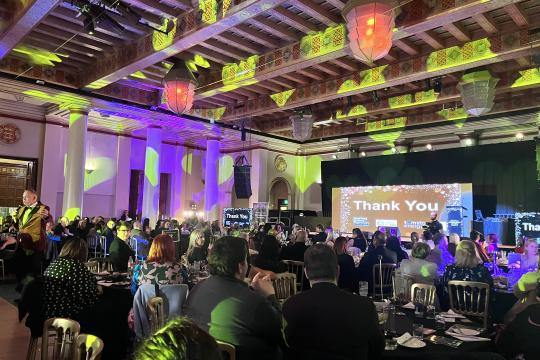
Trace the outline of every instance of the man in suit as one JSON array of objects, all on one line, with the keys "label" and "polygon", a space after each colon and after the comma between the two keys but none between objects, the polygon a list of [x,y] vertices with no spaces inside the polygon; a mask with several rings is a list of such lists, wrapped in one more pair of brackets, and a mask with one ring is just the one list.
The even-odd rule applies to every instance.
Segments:
[{"label": "man in suit", "polygon": [[296,237],[285,247],[281,249],[280,260],[286,260],[303,261],[305,252],[308,247],[304,244],[307,238],[307,232],[304,230],[300,230],[296,233]]},{"label": "man in suit", "polygon": [[15,213],[13,217],[15,223],[18,229],[18,238],[9,238],[2,246],[2,250],[6,246],[18,242],[17,252],[15,256],[17,285],[16,289],[20,291],[23,285],[29,281],[28,277],[38,277],[41,273],[41,264],[44,252],[47,246],[45,229],[49,216],[49,207],[39,202],[36,190],[28,189],[23,192],[22,200],[24,206],[20,206]]},{"label": "man in suit", "polygon": [[318,224],[317,226],[316,224],[316,230],[317,234],[313,237],[312,242],[314,244],[320,242],[325,242],[327,238],[327,235],[322,224]]},{"label": "man in suit", "polygon": [[118,227],[116,237],[111,244],[109,251],[111,264],[112,262],[113,271],[118,272],[128,272],[128,263],[130,258],[135,259],[135,253],[128,243],[131,229],[129,223],[120,220]]},{"label": "man in suit", "polygon": [[[385,344],[384,338],[378,326],[378,319],[374,304],[368,298],[357,296],[337,288],[337,279],[339,270],[336,256],[333,250],[325,244],[314,244],[306,252],[304,258],[305,272],[310,282],[312,289],[298,294],[287,300],[282,308],[286,326],[284,332],[290,350],[289,354],[291,359],[308,359],[312,360],[325,359],[341,360],[350,359],[360,360],[377,358],[384,348]],[[317,334],[316,340],[312,337]]]},{"label": "man in suit", "polygon": [[373,266],[379,263],[379,256],[381,256],[382,263],[386,263],[397,264],[397,254],[393,251],[390,250],[385,247],[386,243],[386,237],[384,233],[380,231],[375,231],[373,238],[373,244],[374,248],[368,251],[363,257],[359,265],[359,271],[360,279],[369,283],[369,292],[372,293],[373,289]]}]

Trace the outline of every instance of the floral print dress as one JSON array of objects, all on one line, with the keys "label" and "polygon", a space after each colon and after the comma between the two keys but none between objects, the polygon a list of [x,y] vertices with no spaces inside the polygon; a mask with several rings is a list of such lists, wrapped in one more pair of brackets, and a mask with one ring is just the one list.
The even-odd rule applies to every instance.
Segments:
[{"label": "floral print dress", "polygon": [[180,263],[167,262],[162,264],[154,262],[143,262],[135,267],[133,276],[131,289],[134,294],[139,286],[145,284],[151,284],[166,285],[187,283],[187,272]]}]

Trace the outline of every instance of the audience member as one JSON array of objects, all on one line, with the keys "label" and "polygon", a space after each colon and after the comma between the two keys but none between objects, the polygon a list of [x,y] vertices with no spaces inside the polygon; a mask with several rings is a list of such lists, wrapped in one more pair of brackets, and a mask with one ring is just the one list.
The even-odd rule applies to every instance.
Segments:
[{"label": "audience member", "polygon": [[486,246],[486,250],[487,254],[493,254],[497,252],[498,250],[498,237],[495,233],[491,233],[487,235]]},{"label": "audience member", "polygon": [[[147,260],[135,267],[131,287],[133,295],[139,286],[144,284],[159,285],[179,284],[188,281],[182,277],[182,265],[175,261],[175,249],[172,237],[166,234],[160,234],[152,242]],[[184,276],[187,278],[187,272]]]},{"label": "audience member", "polygon": [[456,248],[460,241],[460,237],[459,235],[455,233],[451,233],[449,236],[448,246],[448,250],[453,257],[455,257]]},{"label": "audience member", "polygon": [[133,222],[133,228],[131,231],[131,239],[132,247],[136,251],[137,258],[143,260],[147,258],[149,251],[150,246],[150,242],[145,235],[142,230],[142,226],[141,222],[137,220],[137,221]]},{"label": "audience member", "polygon": [[314,244],[320,242],[325,242],[327,239],[327,235],[322,224],[317,224],[315,230],[317,233],[314,237],[313,235],[312,242]]},{"label": "audience member", "polygon": [[60,317],[76,319],[92,308],[96,302],[98,297],[97,282],[95,277],[90,272],[85,265],[87,258],[88,247],[85,241],[79,238],[72,238],[63,246],[58,258],[46,269],[43,276],[44,286],[44,312],[45,318]]},{"label": "audience member", "polygon": [[369,251],[365,254],[360,262],[359,267],[360,272],[359,273],[360,280],[368,281],[369,287],[369,291],[373,292],[373,266],[379,263],[379,255],[381,258],[382,263],[386,263],[397,264],[397,257],[396,253],[386,248],[386,239],[384,233],[377,231],[374,234],[373,243],[374,249]]},{"label": "audience member", "polygon": [[283,225],[278,223],[278,224],[275,225],[275,236],[278,241],[280,244],[284,244],[287,240],[287,237],[283,229]]},{"label": "audience member", "polygon": [[186,253],[189,263],[192,263],[196,261],[201,261],[206,260],[207,256],[207,251],[204,246],[205,244],[205,239],[203,231],[199,229],[192,232],[189,238],[189,243],[188,248]]},{"label": "audience member", "polygon": [[105,250],[108,255],[110,251],[110,247],[116,236],[115,234],[115,230],[116,224],[114,220],[110,219],[107,222],[106,227],[104,230],[102,235],[106,238],[105,241],[106,243]]},{"label": "audience member", "polygon": [[483,245],[483,241],[481,233],[473,229],[470,233],[470,241],[471,241],[475,244],[477,252],[479,257],[482,261],[483,263],[488,262],[489,262],[489,258],[487,254]]},{"label": "audience member", "polygon": [[130,258],[135,259],[135,254],[127,242],[128,242],[130,234],[130,227],[128,223],[121,221],[118,226],[117,235],[111,244],[109,250],[110,258],[111,264],[112,262],[113,271],[118,272],[127,272],[128,268],[128,263]]},{"label": "audience member", "polygon": [[237,352],[237,359],[241,360],[254,359],[281,359],[280,345],[282,344],[280,307],[276,299],[273,286],[269,277],[262,277],[257,274],[251,284],[254,290],[250,289],[244,281],[248,268],[248,250],[246,240],[233,237],[223,237],[216,241],[208,258],[211,277],[197,284],[190,292],[185,306],[186,314],[191,319],[200,327],[216,339],[233,344]]},{"label": "audience member", "polygon": [[267,235],[264,239],[258,254],[254,256],[253,263],[252,265],[260,269],[277,273],[287,272],[287,266],[279,260],[280,256],[280,245],[277,239],[272,235]]},{"label": "audience member", "polygon": [[520,264],[520,268],[524,271],[537,269],[539,261],[538,248],[538,244],[536,238],[530,238],[525,242],[524,247],[524,252],[521,256]]},{"label": "audience member", "polygon": [[432,239],[433,239],[433,234],[429,231],[424,231],[422,235],[422,241],[428,244],[430,248],[430,249],[434,249],[434,243]]},{"label": "audience member", "polygon": [[393,251],[396,255],[398,265],[404,259],[408,259],[408,255],[403,249],[402,250],[401,243],[398,237],[394,236],[391,236],[387,238],[386,243],[386,248],[389,250]]},{"label": "audience member", "polygon": [[447,249],[448,243],[445,234],[439,233],[433,236],[434,247],[429,254],[426,259],[428,261],[436,264],[438,269],[438,273],[443,273],[447,265],[454,263],[454,258]]},{"label": "audience member", "polygon": [[417,242],[419,241],[419,236],[417,232],[411,232],[410,237],[411,242],[413,245]]},{"label": "audience member", "polygon": [[[374,305],[368,298],[357,296],[337,288],[338,262],[336,255],[329,247],[322,244],[315,244],[308,249],[305,254],[305,272],[311,284],[312,289],[300,293],[287,300],[282,308],[286,326],[284,331],[289,348],[290,359],[306,360],[347,359],[361,360],[378,358],[384,348],[385,342],[378,324],[378,319]],[[338,237],[337,243],[341,242]]]},{"label": "audience member", "polygon": [[361,253],[366,251],[368,247],[368,243],[366,238],[363,232],[358,228],[354,228],[352,231],[352,236],[354,241],[352,246],[360,249]]},{"label": "audience member", "polygon": [[518,313],[524,310],[528,306],[537,302],[536,297],[536,291],[537,285],[540,281],[540,261],[536,271],[527,272],[521,276],[516,284],[514,285],[513,292],[515,296],[518,300],[510,310],[505,316],[505,324],[512,320]]},{"label": "audience member", "polygon": [[336,254],[338,262],[339,268],[338,283],[338,287],[344,290],[351,292],[358,292],[358,282],[357,280],[355,264],[352,256],[348,255],[346,251],[347,242],[347,238],[339,236],[336,240],[334,246],[334,250]]},{"label": "audience member", "polygon": [[412,276],[414,283],[433,284],[437,276],[437,266],[435,263],[431,262],[426,259],[431,251],[429,247],[426,243],[416,242],[413,246],[411,254],[411,258],[403,260],[398,271],[403,275]]},{"label": "audience member", "polygon": [[280,256],[280,259],[285,260],[303,261],[305,252],[308,247],[307,247],[305,243],[307,239],[307,232],[304,230],[297,230],[294,240],[292,238],[287,246],[282,248]]}]

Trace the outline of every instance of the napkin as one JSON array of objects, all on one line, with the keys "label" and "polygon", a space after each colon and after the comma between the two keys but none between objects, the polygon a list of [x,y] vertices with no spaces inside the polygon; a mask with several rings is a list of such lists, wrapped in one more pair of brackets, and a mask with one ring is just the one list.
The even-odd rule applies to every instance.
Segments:
[{"label": "napkin", "polygon": [[482,337],[474,336],[466,336],[457,334],[453,332],[447,331],[446,330],[445,334],[449,335],[458,339],[465,342],[476,342],[487,341],[491,341],[491,339]]},{"label": "napkin", "polygon": [[402,306],[402,308],[406,309],[410,309],[414,310],[415,309],[415,305],[411,302],[408,303]]},{"label": "napkin", "polygon": [[402,346],[410,346],[415,344],[419,347],[421,347],[417,345],[426,345],[420,340],[412,337],[411,333],[406,332],[396,339],[397,343]]},{"label": "napkin", "polygon": [[441,314],[445,317],[452,318],[465,319],[466,317],[460,314],[455,313],[454,311],[450,309],[448,312]]}]

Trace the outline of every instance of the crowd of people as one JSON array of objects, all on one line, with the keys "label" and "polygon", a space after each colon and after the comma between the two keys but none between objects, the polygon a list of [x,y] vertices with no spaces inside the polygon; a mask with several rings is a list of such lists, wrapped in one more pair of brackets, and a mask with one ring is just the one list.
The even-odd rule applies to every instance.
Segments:
[{"label": "crowd of people", "polygon": [[[212,359],[216,350],[214,339],[227,342],[235,346],[238,359],[373,359],[384,350],[384,338],[378,324],[375,306],[370,299],[357,295],[359,281],[368,282],[369,293],[373,293],[373,266],[380,263],[396,265],[396,292],[400,290],[399,277],[412,277],[416,283],[440,284],[443,291],[438,296],[437,306],[444,308],[447,302],[446,285],[451,280],[479,281],[493,286],[492,276],[485,264],[491,261],[497,249],[491,235],[486,243],[477,232],[472,232],[470,238],[461,238],[454,233],[448,237],[437,227],[427,229],[420,235],[412,233],[409,249],[405,249],[399,237],[380,229],[371,234],[353,228],[351,237],[337,236],[331,228],[317,225],[314,234],[296,224],[288,229],[282,224],[262,224],[256,228],[242,229],[236,224],[221,230],[218,223],[159,221],[152,230],[147,221],[131,220],[125,212],[120,219],[79,218],[69,221],[63,216],[53,225],[47,209],[21,211],[12,219],[5,220],[3,230],[8,234],[18,227],[18,240],[15,245],[21,247],[27,268],[17,275],[19,289],[29,282],[28,277],[39,277],[35,262],[43,260],[47,246],[35,244],[44,240],[42,236],[24,232],[31,215],[44,224],[45,244],[55,242],[59,253],[50,257],[43,271],[43,297],[45,317],[65,317],[75,319],[82,324],[91,323],[93,308],[101,292],[94,276],[85,265],[89,251],[98,249],[110,259],[114,272],[132,271],[131,289],[134,294],[141,285],[164,285],[185,284],[189,282],[188,268],[194,263],[207,262],[211,276],[191,288],[182,312],[185,317],[176,319],[141,344],[135,355],[137,359],[148,359],[153,351],[160,351],[165,359]],[[529,326],[537,326],[539,293],[538,246],[535,241],[525,241],[522,255],[523,273],[513,290],[520,300],[507,317],[507,326],[499,338],[500,344],[507,344],[524,330],[515,324],[523,322],[524,313],[534,320]],[[271,280],[275,274],[288,271],[284,260],[303,261],[307,280],[300,293],[290,298],[282,305],[277,301]],[[528,350],[515,344],[500,351],[511,358]],[[170,349],[187,349],[179,342],[185,342],[189,348],[189,357],[183,357]],[[176,229],[180,237],[176,245],[167,231]],[[34,192],[30,191],[26,203],[39,204]],[[15,244],[7,239],[0,247],[6,250]],[[97,237],[104,239],[93,247],[88,245]],[[313,341],[313,334],[317,334],[317,341]]]}]

